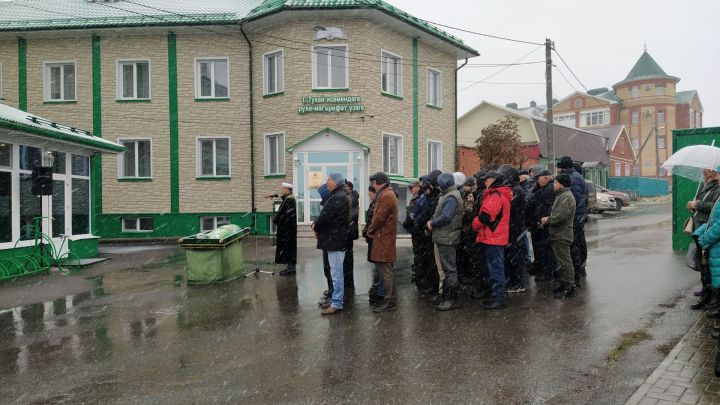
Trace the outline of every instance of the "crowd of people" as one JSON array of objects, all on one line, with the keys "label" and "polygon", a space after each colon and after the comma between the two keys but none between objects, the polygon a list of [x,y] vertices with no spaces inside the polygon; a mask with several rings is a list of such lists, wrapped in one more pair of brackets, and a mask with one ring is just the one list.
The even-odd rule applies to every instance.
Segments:
[{"label": "crowd of people", "polygon": [[[412,238],[412,280],[423,294],[428,296],[437,310],[446,311],[459,308],[460,285],[469,286],[472,298],[485,300],[485,309],[501,309],[507,306],[507,294],[524,292],[528,276],[534,276],[536,282],[555,282],[554,297],[561,299],[573,297],[586,275],[587,250],[584,233],[587,211],[586,185],[579,167],[566,155],[557,161],[558,174],[554,175],[542,165],[523,172],[510,165],[482,169],[467,179],[463,173],[430,172],[409,185],[410,198],[402,224]],[[324,315],[336,314],[343,309],[345,294],[354,291],[353,272],[353,241],[359,238],[359,195],[341,173],[329,173],[326,183],[317,190],[321,198],[322,209],[311,227],[317,237],[317,248],[322,250],[327,289],[318,302]],[[379,172],[369,177],[368,194],[370,201],[362,234],[368,245],[367,260],[373,264],[373,280],[369,292],[369,302],[377,313],[396,310],[395,265],[397,258],[398,199],[387,174]],[[273,220],[278,228],[277,263],[287,263],[287,268],[280,274],[289,275],[295,272],[296,241],[294,232],[281,231],[280,227],[293,225],[296,213],[292,185],[283,183],[282,196],[283,202]]]}]

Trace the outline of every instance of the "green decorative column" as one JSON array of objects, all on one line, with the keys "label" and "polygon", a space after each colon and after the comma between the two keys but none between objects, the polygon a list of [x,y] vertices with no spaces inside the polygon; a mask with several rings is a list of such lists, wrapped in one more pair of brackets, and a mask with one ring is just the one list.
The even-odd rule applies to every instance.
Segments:
[{"label": "green decorative column", "polygon": [[27,49],[26,40],[23,38],[18,38],[18,108],[23,111],[27,111]]},{"label": "green decorative column", "polygon": [[[102,137],[102,127],[101,68],[101,44],[99,36],[93,35],[92,38],[92,101],[93,111],[92,116],[93,124],[93,135]],[[92,234],[99,235],[97,227],[98,217],[102,212],[102,154],[96,153],[91,158],[91,210],[92,214],[91,229]]]},{"label": "green decorative column", "polygon": [[412,47],[412,69],[413,91],[413,177],[418,179],[418,165],[419,151],[418,147],[419,131],[419,109],[418,102],[419,104],[418,83],[418,42],[417,38],[413,38]]},{"label": "green decorative column", "polygon": [[179,132],[178,93],[177,68],[176,35],[171,32],[168,35],[168,72],[169,94],[169,132],[170,154],[170,197],[171,213],[179,213]]}]

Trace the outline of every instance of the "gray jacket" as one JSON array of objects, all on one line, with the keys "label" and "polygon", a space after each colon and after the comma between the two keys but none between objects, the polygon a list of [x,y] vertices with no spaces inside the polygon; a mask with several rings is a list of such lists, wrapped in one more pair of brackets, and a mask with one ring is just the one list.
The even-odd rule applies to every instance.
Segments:
[{"label": "gray jacket", "polygon": [[460,241],[463,213],[463,201],[457,188],[451,187],[444,191],[439,200],[432,219],[433,230],[432,231],[432,241],[437,244],[444,245],[458,245]]},{"label": "gray jacket", "polygon": [[560,190],[555,191],[555,197],[548,223],[549,227],[549,232],[551,240],[563,240],[573,242],[573,226],[576,208],[575,198],[572,193],[570,188],[567,187]]}]

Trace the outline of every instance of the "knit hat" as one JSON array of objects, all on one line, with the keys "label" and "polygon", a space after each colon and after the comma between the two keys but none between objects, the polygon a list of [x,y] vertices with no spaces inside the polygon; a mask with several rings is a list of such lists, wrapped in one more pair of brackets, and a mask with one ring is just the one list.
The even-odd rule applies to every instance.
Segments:
[{"label": "knit hat", "polygon": [[344,186],[345,184],[345,178],[342,174],[337,172],[333,172],[328,175],[329,178],[333,180],[336,184],[338,186]]},{"label": "knit hat", "polygon": [[555,177],[555,181],[556,181],[565,187],[570,187],[572,182],[570,175],[563,173],[564,174],[560,174]]},{"label": "knit hat", "polygon": [[385,184],[389,183],[389,179],[386,173],[382,172],[376,172],[376,173],[370,176],[369,180],[371,181],[375,181],[379,184]]},{"label": "knit hat", "polygon": [[453,174],[447,173],[442,173],[438,178],[437,183],[438,181],[438,186],[443,190],[445,190],[450,187],[455,185],[454,177]]},{"label": "knit hat", "polygon": [[476,181],[475,177],[471,176],[464,181],[463,186],[472,187],[476,185]]},{"label": "knit hat", "polygon": [[573,160],[568,156],[564,156],[559,159],[559,160],[557,164],[557,167],[563,169],[568,169],[573,168]]},{"label": "knit hat", "polygon": [[542,176],[550,176],[552,175],[550,171],[546,169],[543,169],[535,174],[534,178],[536,179]]}]

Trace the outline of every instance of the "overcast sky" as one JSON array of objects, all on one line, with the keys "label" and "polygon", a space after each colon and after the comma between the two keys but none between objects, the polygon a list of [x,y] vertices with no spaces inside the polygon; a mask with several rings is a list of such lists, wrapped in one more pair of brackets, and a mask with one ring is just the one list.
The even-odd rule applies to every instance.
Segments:
[{"label": "overcast sky", "polygon": [[[677,87],[678,91],[697,90],[704,108],[703,126],[720,126],[720,0],[622,0],[590,1],[566,0],[444,0],[388,0],[394,5],[418,17],[448,25],[485,33],[542,43],[547,36],[554,41],[558,51],[588,89],[611,86],[625,78],[642,53],[645,41],[649,53],[666,72],[681,79]],[[483,100],[504,104],[514,102],[525,108],[533,100],[545,105],[545,86],[540,84],[478,84],[466,90],[461,89],[495,72],[500,68],[463,68],[459,74],[458,93],[459,113],[465,112]],[[538,47],[498,40],[446,29],[480,52],[481,56],[470,60],[474,63],[511,63]],[[544,64],[510,68],[489,79],[490,83],[544,83]],[[553,77],[555,98],[562,99],[575,90],[555,71]],[[577,90],[583,90],[554,54],[554,61]],[[524,61],[544,60],[544,47],[532,53]]]}]

